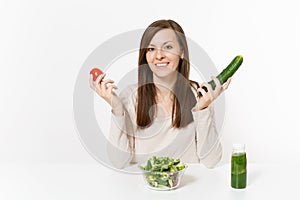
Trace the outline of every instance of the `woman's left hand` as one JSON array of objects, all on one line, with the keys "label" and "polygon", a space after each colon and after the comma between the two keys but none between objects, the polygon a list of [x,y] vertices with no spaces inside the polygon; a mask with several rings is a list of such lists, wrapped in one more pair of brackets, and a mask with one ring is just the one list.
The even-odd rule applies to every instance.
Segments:
[{"label": "woman's left hand", "polygon": [[[205,82],[201,84],[199,88],[197,90],[197,94],[200,92],[202,95],[202,97],[197,97],[197,102],[196,107],[199,111],[200,110],[207,108],[221,93],[227,89],[230,83],[232,78],[231,77],[222,85],[221,85],[219,80],[215,77],[213,75],[212,80],[215,82],[216,86],[214,90],[213,90],[211,85]],[[201,87],[206,87],[207,89],[207,93],[203,88]]]}]

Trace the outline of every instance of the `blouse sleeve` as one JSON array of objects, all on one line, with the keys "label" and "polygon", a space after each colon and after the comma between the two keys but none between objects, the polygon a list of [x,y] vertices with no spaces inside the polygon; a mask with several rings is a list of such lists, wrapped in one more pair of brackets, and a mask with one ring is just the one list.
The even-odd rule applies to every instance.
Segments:
[{"label": "blouse sleeve", "polygon": [[135,119],[135,98],[134,89],[130,88],[123,91],[119,96],[123,104],[124,112],[122,116],[117,116],[111,113],[111,124],[109,136],[109,142],[107,146],[107,150],[108,156],[111,162],[111,164],[117,168],[123,168],[129,166],[133,159],[134,155],[134,138],[135,128],[133,127],[133,123]]},{"label": "blouse sleeve", "polygon": [[196,136],[197,154],[199,158],[201,163],[203,163],[206,167],[211,168],[215,167],[216,165],[220,160],[222,156],[222,148],[221,144],[219,140],[219,136],[216,129],[214,118],[214,109],[212,103],[210,106],[202,110],[198,110],[195,108],[192,109],[192,113],[193,115],[196,132]]}]

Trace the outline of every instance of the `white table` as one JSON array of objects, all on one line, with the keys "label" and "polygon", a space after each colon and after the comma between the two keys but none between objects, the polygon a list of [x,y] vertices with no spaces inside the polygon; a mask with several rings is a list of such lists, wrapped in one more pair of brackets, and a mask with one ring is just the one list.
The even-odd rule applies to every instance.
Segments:
[{"label": "white table", "polygon": [[230,187],[230,169],[228,164],[214,169],[208,169],[199,164],[189,165],[184,176],[180,187],[172,191],[156,191],[146,188],[142,176],[130,174],[120,173],[102,166],[96,163],[87,165],[81,164],[0,164],[0,200],[9,200],[13,199],[20,200],[46,200],[50,199],[61,200],[75,200],[80,199],[84,200],[93,199],[97,200],[116,199],[129,199],[134,200],[155,199],[161,199],[184,200],[187,198],[201,200],[205,199],[214,200],[239,200],[246,199],[251,200],[264,199],[300,199],[300,177],[299,166],[293,166],[252,164],[248,164],[248,184],[246,189],[237,190]]}]

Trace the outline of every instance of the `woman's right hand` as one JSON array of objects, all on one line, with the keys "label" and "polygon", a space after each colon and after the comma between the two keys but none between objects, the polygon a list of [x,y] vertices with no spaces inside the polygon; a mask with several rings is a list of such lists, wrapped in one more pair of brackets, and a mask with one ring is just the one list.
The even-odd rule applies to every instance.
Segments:
[{"label": "woman's right hand", "polygon": [[112,105],[112,99],[114,95],[116,95],[113,90],[118,88],[117,87],[116,85],[113,85],[114,81],[110,79],[104,80],[104,79],[106,75],[104,72],[103,74],[99,75],[95,81],[93,81],[93,76],[91,73],[90,78],[90,87],[101,97],[111,105]]},{"label": "woman's right hand", "polygon": [[93,81],[93,76],[91,73],[90,78],[90,87],[101,97],[108,103],[110,104],[112,108],[112,112],[116,115],[120,116],[123,115],[124,110],[123,109],[123,105],[121,101],[118,96],[117,96],[113,90],[118,88],[117,87],[117,86],[113,84],[115,82],[114,81],[110,79],[104,80],[105,75],[106,76],[105,72],[104,74],[99,75],[95,81]]}]

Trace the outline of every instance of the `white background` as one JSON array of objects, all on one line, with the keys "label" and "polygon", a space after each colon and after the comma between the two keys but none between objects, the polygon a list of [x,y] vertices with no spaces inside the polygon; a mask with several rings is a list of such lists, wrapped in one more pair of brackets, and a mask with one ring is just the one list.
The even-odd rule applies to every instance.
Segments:
[{"label": "white background", "polygon": [[[208,54],[220,71],[236,54],[244,55],[244,63],[235,76],[229,89],[226,93],[226,119],[222,130],[222,139],[224,154],[220,164],[229,163],[231,146],[235,142],[241,142],[246,144],[249,162],[282,164],[287,162],[300,165],[299,125],[300,97],[298,93],[300,38],[300,14],[297,1],[252,0],[248,1],[234,0],[220,1],[163,1],[159,0],[145,1],[80,1],[72,0],[32,1],[14,1],[2,0],[0,8],[0,121],[0,163],[92,163],[96,162],[83,147],[77,135],[73,115],[73,89],[79,71],[84,61],[93,50],[111,37],[131,30],[144,28],[154,21],[160,19],[172,19],[181,24],[187,36],[200,45]],[[133,55],[132,64],[137,63]]]}]

